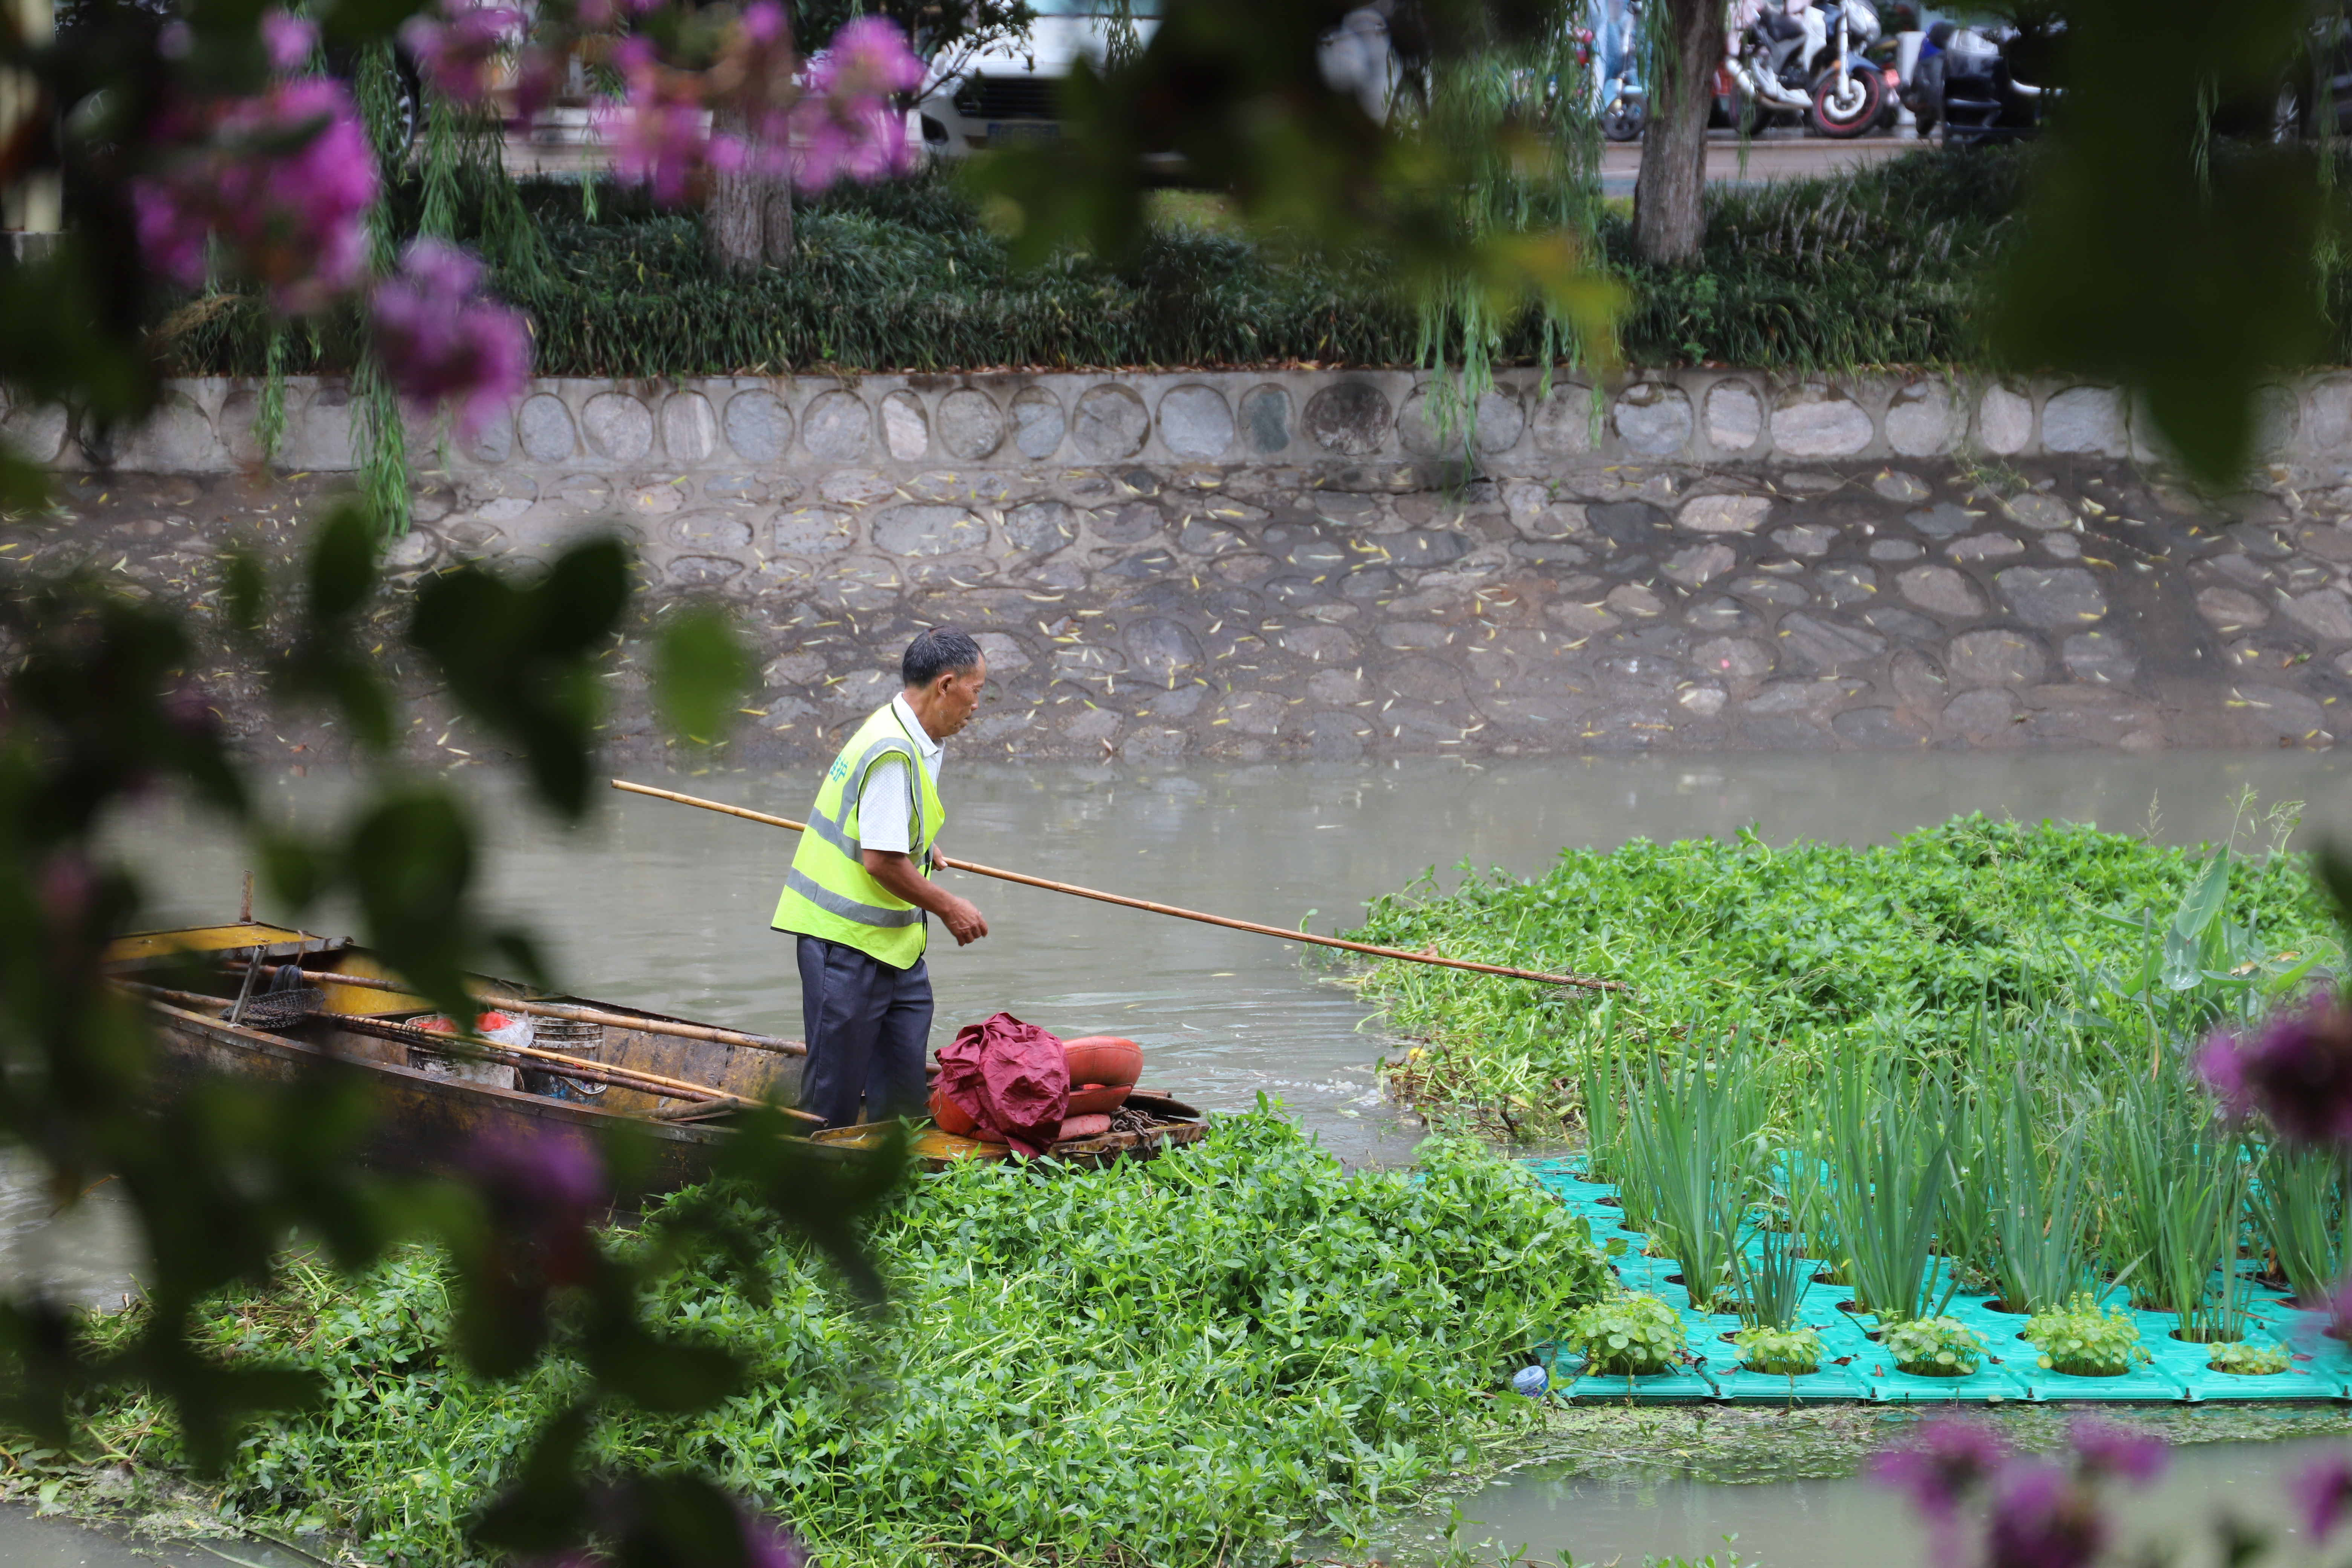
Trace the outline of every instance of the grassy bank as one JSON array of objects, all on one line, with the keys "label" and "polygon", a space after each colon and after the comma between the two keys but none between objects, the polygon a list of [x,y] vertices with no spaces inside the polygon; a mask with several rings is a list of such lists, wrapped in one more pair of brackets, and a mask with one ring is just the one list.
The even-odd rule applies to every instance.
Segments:
[{"label": "grassy bank", "polygon": [[[2146,961],[2207,856],[2072,824],[2021,825],[1978,816],[1958,818],[1876,847],[1798,844],[1775,849],[1754,838],[1630,844],[1611,852],[1568,850],[1540,877],[1473,876],[1449,892],[1431,879],[1375,901],[1358,937],[1377,943],[1626,981],[1634,994],[1597,1003],[1546,986],[1496,984],[1421,966],[1381,965],[1366,984],[1399,1026],[1430,1039],[1400,1081],[1412,1094],[1438,1102],[1504,1107],[1554,1132],[1580,1100],[1579,1075],[1597,1050],[1667,1038],[1693,1026],[1782,1043],[1772,1059],[1796,1086],[1849,1042],[1924,1061],[1955,1058],[1988,1035],[2067,1025],[2103,995],[2126,994],[2126,973]],[[2300,856],[2238,858],[2228,869],[2227,918],[2275,952],[2334,948],[2327,915]]]},{"label": "grassy bank", "polygon": [[[498,288],[532,314],[541,374],[641,376],[784,372],[824,364],[875,371],[1023,366],[1190,366],[1297,361],[1362,364],[1413,363],[1419,344],[1416,311],[1370,263],[1298,257],[1203,220],[1202,201],[1170,202],[1134,260],[1116,267],[1079,255],[1032,272],[1016,269],[973,201],[944,179],[840,192],[803,205],[796,265],[743,279],[722,273],[706,258],[698,218],[661,213],[601,183],[592,215],[575,184],[531,182],[524,193],[544,241],[545,263],[534,275],[509,270]],[[1793,368],[1981,360],[1975,301],[2010,230],[2030,150],[1959,153],[1920,152],[1846,177],[1753,188],[1711,187],[1706,253],[1692,270],[1650,267],[1633,257],[1628,214],[1610,211],[1597,237],[1601,265],[1624,281],[1633,304],[1623,331],[1626,355],[1640,364],[1710,360]],[[268,319],[247,303],[205,300],[173,320],[169,350],[183,373],[258,374],[265,362]],[[331,330],[289,342],[290,370],[348,363],[349,338]],[[1538,353],[1541,333],[1531,315],[1506,333],[1507,357]]]},{"label": "grassy bank", "polygon": [[[643,1415],[610,1417],[594,1438],[601,1455],[697,1468],[793,1521],[830,1563],[1276,1560],[1302,1529],[1335,1533],[1484,1458],[1491,1445],[1538,1420],[1531,1405],[1494,1393],[1526,1348],[1601,1289],[1606,1273],[1583,1228],[1521,1173],[1474,1147],[1434,1146],[1418,1171],[1352,1177],[1280,1117],[1263,1111],[1225,1121],[1199,1150],[1106,1173],[1043,1174],[976,1164],[918,1184],[871,1237],[894,1293],[887,1316],[870,1320],[842,1302],[819,1264],[782,1246],[767,1260],[782,1284],[764,1306],[722,1265],[665,1279],[648,1313],[700,1329],[751,1359],[751,1391],[693,1426]],[[344,1531],[371,1563],[459,1563],[467,1509],[509,1470],[535,1415],[566,1397],[570,1375],[560,1364],[518,1386],[478,1383],[443,1354],[448,1308],[436,1259],[414,1254],[352,1285],[295,1268],[273,1294],[221,1303],[214,1326],[220,1349],[317,1368],[331,1391],[322,1409],[264,1425],[240,1448],[225,1495],[246,1520]],[[163,1413],[134,1396],[93,1412],[91,1443],[157,1478],[174,1474],[180,1457]]]}]

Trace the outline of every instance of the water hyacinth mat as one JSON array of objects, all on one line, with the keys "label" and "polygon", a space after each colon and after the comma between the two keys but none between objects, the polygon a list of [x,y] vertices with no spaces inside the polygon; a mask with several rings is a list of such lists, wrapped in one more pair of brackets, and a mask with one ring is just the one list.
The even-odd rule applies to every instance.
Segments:
[{"label": "water hyacinth mat", "polygon": [[1976,1372],[1962,1377],[1928,1377],[1902,1373],[1870,1335],[1875,1320],[1842,1310],[1853,1294],[1850,1287],[1815,1282],[1806,1289],[1798,1321],[1820,1334],[1825,1352],[1819,1372],[1793,1377],[1747,1371],[1727,1334],[1740,1326],[1733,1313],[1703,1313],[1692,1306],[1677,1260],[1642,1256],[1649,1237],[1626,1229],[1614,1186],[1583,1180],[1580,1161],[1554,1158],[1526,1163],[1540,1183],[1590,1224],[1596,1243],[1624,1243],[1612,1261],[1625,1289],[1658,1297],[1682,1317],[1692,1362],[1677,1374],[1634,1378],[1582,1373],[1580,1359],[1563,1351],[1545,1357],[1559,1397],[1660,1402],[1991,1404],[2009,1402],[2273,1402],[2352,1399],[2352,1348],[2321,1332],[2317,1319],[2296,1311],[2284,1296],[2250,1279],[2242,1283],[2250,1344],[2284,1343],[2291,1356],[2286,1373],[2243,1376],[2209,1369],[2210,1347],[2175,1338],[2179,1319],[2171,1313],[2132,1310],[2149,1362],[2116,1377],[2072,1376],[2040,1367],[2036,1348],[2019,1338],[2025,1317],[1994,1310],[1984,1294],[1956,1291],[1943,1311],[1976,1332],[1989,1349]]}]

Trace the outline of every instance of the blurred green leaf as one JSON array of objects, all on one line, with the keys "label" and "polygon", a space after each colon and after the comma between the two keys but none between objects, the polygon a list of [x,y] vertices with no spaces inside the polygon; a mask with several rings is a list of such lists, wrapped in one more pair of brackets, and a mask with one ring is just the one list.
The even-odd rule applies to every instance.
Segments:
[{"label": "blurred green leaf", "polygon": [[593,655],[615,630],[629,594],[627,552],[616,540],[598,539],[571,546],[538,583],[520,586],[478,563],[433,578],[418,594],[409,639],[433,659],[460,707],[515,745],[542,801],[567,816],[578,816],[586,807],[594,723],[603,705]]},{"label": "blurred green leaf", "polygon": [[478,931],[467,900],[473,879],[476,852],[471,825],[450,798],[437,791],[415,787],[392,792],[356,816],[348,829],[342,858],[368,940],[393,969],[454,1018],[471,1018],[472,1013],[463,966],[476,943]]},{"label": "blurred green leaf", "polygon": [[47,511],[50,506],[47,468],[25,457],[5,441],[0,439],[0,515],[34,516]]},{"label": "blurred green leaf", "polygon": [[333,508],[321,525],[310,555],[308,612],[316,620],[326,621],[346,617],[362,604],[376,584],[376,529],[357,502],[346,500]]},{"label": "blurred green leaf", "polygon": [[217,558],[221,577],[221,611],[226,624],[233,633],[247,637],[259,636],[266,623],[268,586],[267,567],[250,542],[236,541],[225,547]]},{"label": "blurred green leaf", "polygon": [[402,23],[425,7],[423,0],[334,0],[319,10],[321,30],[331,46],[348,47],[378,40],[394,33]]},{"label": "blurred green leaf", "polygon": [[2198,479],[2219,487],[2239,479],[2252,450],[2252,395],[2264,379],[2310,360],[2323,343],[2321,235],[2339,223],[2311,151],[2300,145],[2223,136],[2215,110],[2225,104],[2270,104],[2299,68],[2293,63],[2313,15],[2305,0],[2245,0],[2216,28],[2211,9],[2189,0],[2079,0],[2063,37],[2064,97],[2057,110],[2055,137],[2029,206],[2023,240],[2000,288],[1994,346],[2011,364],[2116,379],[2140,400],[2161,438]]},{"label": "blurred green leaf", "polygon": [[[307,555],[301,616],[291,645],[276,661],[279,684],[290,696],[320,700],[334,705],[358,742],[380,750],[391,744],[394,731],[393,697],[371,652],[363,651],[360,616],[373,595],[378,581],[375,558],[377,528],[362,502],[349,498],[336,505],[322,522]],[[231,565],[230,595],[250,595],[258,567]],[[248,605],[232,603],[232,616],[247,614]]]},{"label": "blurred green leaf", "polygon": [[668,727],[684,738],[706,744],[723,737],[730,727],[733,711],[751,689],[757,676],[757,663],[724,610],[709,605],[684,608],[668,616],[656,650],[652,683],[656,705]]}]

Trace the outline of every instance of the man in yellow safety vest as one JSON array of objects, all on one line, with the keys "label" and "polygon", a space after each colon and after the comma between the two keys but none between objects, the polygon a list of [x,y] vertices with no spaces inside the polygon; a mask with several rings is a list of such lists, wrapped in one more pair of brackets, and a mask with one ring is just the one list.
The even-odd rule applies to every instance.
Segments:
[{"label": "man in yellow safety vest", "polygon": [[807,1045],[800,1104],[833,1127],[920,1111],[926,1099],[925,1059],[934,1005],[925,958],[928,914],[936,914],[961,946],[987,935],[987,922],[974,906],[929,879],[944,812],[936,784],[945,739],[964,729],[977,705],[987,670],[982,650],[969,634],[941,626],[917,636],[901,658],[902,693],[867,718],[843,747],[824,777],[790,868],[771,926],[796,935]]}]

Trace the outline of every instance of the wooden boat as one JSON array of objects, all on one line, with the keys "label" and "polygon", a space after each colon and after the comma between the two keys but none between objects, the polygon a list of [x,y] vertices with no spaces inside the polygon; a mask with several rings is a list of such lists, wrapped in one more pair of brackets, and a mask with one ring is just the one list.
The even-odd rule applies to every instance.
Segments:
[{"label": "wooden boat", "polygon": [[[1056,1162],[1092,1168],[1118,1161],[1150,1159],[1167,1150],[1200,1141],[1209,1130],[1199,1110],[1170,1097],[1139,1087],[1121,1109],[1134,1112],[1133,1124],[1094,1138],[1055,1143],[1046,1157]],[[927,1121],[915,1137],[910,1153],[925,1169],[936,1171],[966,1160],[1003,1160],[1014,1157],[1007,1145],[951,1134]],[[846,1149],[870,1147],[879,1142],[884,1130],[874,1125],[824,1130],[811,1135],[819,1145]]]},{"label": "wooden boat", "polygon": [[[478,1138],[592,1135],[622,1121],[645,1128],[655,1141],[648,1190],[664,1191],[699,1179],[741,1108],[766,1099],[789,1106],[797,1097],[805,1048],[799,1043],[588,999],[553,994],[488,976],[469,976],[485,1009],[531,1017],[538,1026],[531,1046],[483,1059],[419,1027],[436,1015],[425,998],[404,991],[370,949],[257,921],[125,936],[108,952],[109,972],[146,998],[159,1025],[163,1055],[158,1090],[168,1095],[202,1076],[220,1074],[283,1080],[320,1068],[365,1073],[378,1112],[366,1157],[390,1169],[448,1171]],[[1148,1124],[1055,1148],[1053,1157],[1084,1166],[1152,1154],[1204,1135],[1201,1113],[1178,1100],[1140,1091],[1129,1102],[1150,1108]],[[959,1159],[1006,1157],[1005,1147],[950,1137],[925,1124],[915,1153],[930,1169]],[[881,1129],[860,1126],[819,1133],[812,1146],[846,1152],[877,1142]],[[274,1003],[268,986],[289,983],[294,987]]]}]

